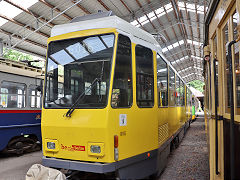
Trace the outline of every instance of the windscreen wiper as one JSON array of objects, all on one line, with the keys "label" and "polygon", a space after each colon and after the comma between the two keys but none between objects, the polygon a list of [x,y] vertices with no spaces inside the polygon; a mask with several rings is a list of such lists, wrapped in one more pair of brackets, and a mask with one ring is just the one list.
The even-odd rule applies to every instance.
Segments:
[{"label": "windscreen wiper", "polygon": [[75,102],[69,109],[65,115],[64,113],[64,116],[69,117],[71,117],[71,115],[76,108],[79,103],[79,102],[82,98],[86,96],[87,93],[91,90],[92,90],[92,88],[98,83],[96,82],[100,82],[102,81],[98,78],[96,78],[86,90],[81,94],[79,96]]}]

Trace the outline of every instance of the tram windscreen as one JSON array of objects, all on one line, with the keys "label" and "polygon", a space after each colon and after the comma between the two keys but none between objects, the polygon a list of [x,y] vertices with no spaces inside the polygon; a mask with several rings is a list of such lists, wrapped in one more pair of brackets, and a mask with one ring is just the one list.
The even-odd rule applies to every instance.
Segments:
[{"label": "tram windscreen", "polygon": [[106,107],[109,88],[111,65],[113,53],[114,41],[115,37],[114,34],[106,34],[104,35],[100,35],[56,41],[51,42],[48,47],[47,68],[45,86],[45,98],[44,104],[45,108],[70,108],[76,101],[76,108],[101,108]]}]

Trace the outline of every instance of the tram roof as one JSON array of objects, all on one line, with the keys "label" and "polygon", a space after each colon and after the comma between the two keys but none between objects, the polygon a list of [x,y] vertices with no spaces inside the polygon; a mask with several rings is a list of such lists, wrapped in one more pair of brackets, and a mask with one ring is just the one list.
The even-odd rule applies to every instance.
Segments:
[{"label": "tram roof", "polygon": [[109,16],[107,17],[94,19],[76,22],[61,25],[57,25],[53,27],[51,33],[51,37],[67,33],[79,31],[84,30],[92,29],[111,28],[115,28],[130,34],[143,40],[155,45],[159,45],[159,44],[153,36],[147,32],[135,26],[116,16]]}]

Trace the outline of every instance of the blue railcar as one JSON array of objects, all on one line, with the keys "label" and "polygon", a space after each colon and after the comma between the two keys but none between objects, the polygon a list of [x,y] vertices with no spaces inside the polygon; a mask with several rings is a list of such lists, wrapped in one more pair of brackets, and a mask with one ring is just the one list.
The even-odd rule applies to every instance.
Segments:
[{"label": "blue railcar", "polygon": [[27,66],[27,64],[19,62],[12,61],[4,59],[0,59],[0,152],[22,154],[23,152],[27,152],[36,150],[40,149],[41,139],[41,93],[40,89],[42,78],[41,74],[43,74],[41,69],[36,68]]}]

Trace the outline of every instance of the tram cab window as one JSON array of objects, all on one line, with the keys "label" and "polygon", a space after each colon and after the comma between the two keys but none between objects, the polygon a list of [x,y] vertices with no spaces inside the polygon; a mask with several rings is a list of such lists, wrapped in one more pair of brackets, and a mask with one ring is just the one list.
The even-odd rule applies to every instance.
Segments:
[{"label": "tram cab window", "polygon": [[29,106],[32,108],[41,108],[41,92],[37,90],[37,85],[29,85]]},{"label": "tram cab window", "polygon": [[157,76],[158,94],[158,103],[159,107],[168,106],[168,68],[167,64],[159,54],[157,54]]},{"label": "tram cab window", "polygon": [[6,81],[2,81],[1,86],[1,95],[0,93],[1,102],[0,107],[5,108],[24,108],[26,105],[26,85],[22,83],[18,83]]},{"label": "tram cab window", "polygon": [[137,104],[140,107],[152,107],[154,104],[154,84],[153,65],[153,53],[151,49],[144,47],[140,45],[137,45],[135,50],[136,52],[136,76]]},{"label": "tram cab window", "polygon": [[126,36],[119,34],[118,41],[117,53],[116,58],[115,73],[114,77],[112,94],[111,105],[113,108],[124,107],[130,107],[132,104],[132,68],[131,47],[131,43],[130,39]]},{"label": "tram cab window", "polygon": [[175,99],[176,94],[175,89],[175,73],[171,67],[169,67],[169,106],[175,106],[175,102],[176,104]]},{"label": "tram cab window", "polygon": [[71,107],[73,103],[77,103],[76,108],[103,108],[107,105],[107,101],[109,85],[114,43],[115,38],[114,34],[100,34],[102,35],[97,35],[50,42],[48,48],[47,71],[47,77],[44,104],[45,108],[67,108]]}]

